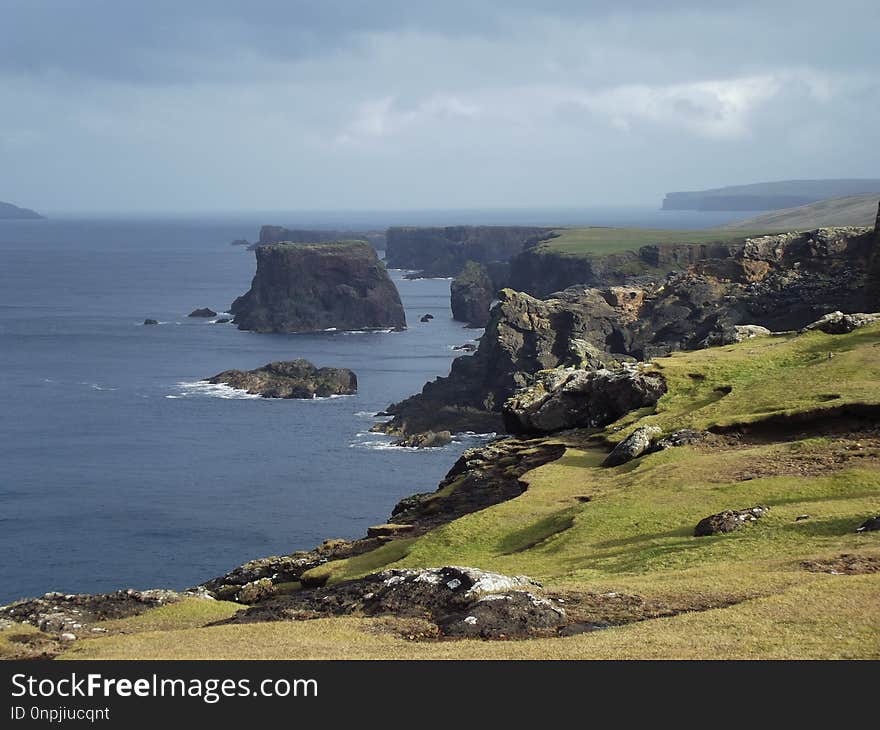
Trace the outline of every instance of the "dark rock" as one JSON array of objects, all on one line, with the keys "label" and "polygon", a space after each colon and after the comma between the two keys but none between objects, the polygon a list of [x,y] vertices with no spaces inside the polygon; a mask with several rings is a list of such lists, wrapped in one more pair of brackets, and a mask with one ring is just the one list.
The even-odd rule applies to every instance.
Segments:
[{"label": "dark rock", "polygon": [[503,412],[505,428],[510,433],[547,433],[574,428],[593,428],[609,424],[630,411],[654,405],[666,391],[665,380],[657,373],[642,372],[632,366],[616,371],[601,369],[589,371],[585,370],[559,369],[540,374],[537,383],[520,391],[505,402]]},{"label": "dark rock", "polygon": [[847,314],[840,311],[834,311],[822,317],[803,328],[802,332],[817,330],[830,334],[846,334],[860,327],[880,322],[880,313],[857,313]]},{"label": "dark rock", "polygon": [[653,451],[659,451],[671,448],[695,444],[704,441],[707,435],[706,432],[698,431],[690,429],[682,429],[672,433],[668,436],[653,442],[651,449]]},{"label": "dark rock", "polygon": [[232,241],[230,245],[235,246],[244,246],[246,247],[251,245],[249,241],[245,239],[236,239]]},{"label": "dark rock", "polygon": [[770,507],[760,506],[742,510],[726,510],[703,519],[695,526],[694,537],[707,536],[731,532],[739,529],[744,525],[754,522],[768,513]]},{"label": "dark rock", "polygon": [[426,569],[392,569],[328,587],[299,592],[267,601],[241,612],[226,623],[236,623],[287,620],[321,616],[356,615],[376,616],[385,615],[427,619],[435,623],[444,636],[497,638],[528,635],[537,631],[562,626],[566,613],[560,604],[538,595],[541,585],[524,576],[509,577],[472,568],[450,566]]},{"label": "dark rock", "polygon": [[268,398],[301,398],[327,397],[333,395],[348,395],[357,392],[357,377],[352,371],[344,368],[317,368],[307,360],[300,359],[292,361],[270,363],[262,367],[251,371],[232,370],[221,372],[206,381],[213,384],[222,384]]},{"label": "dark rock", "polygon": [[420,227],[393,227],[388,229],[386,236],[386,263],[392,268],[419,270],[423,276],[438,277],[455,277],[469,261],[485,264],[492,262],[506,262],[513,256],[550,235],[550,229],[543,228],[508,226],[452,226],[442,228]]},{"label": "dark rock", "polygon": [[0,219],[18,219],[22,220],[26,219],[37,220],[45,217],[30,209],[24,208],[5,202],[0,202]]},{"label": "dark rock", "polygon": [[250,291],[236,300],[230,310],[239,329],[265,332],[302,332],[332,329],[349,330],[406,327],[405,315],[398,292],[374,249],[365,242],[348,241],[324,244],[277,244],[260,246],[257,250],[257,269]]},{"label": "dark rock", "polygon": [[450,300],[453,319],[466,323],[472,327],[485,327],[488,322],[490,308],[500,287],[497,278],[493,279],[486,266],[469,260],[464,267],[450,284]]},{"label": "dark rock", "polygon": [[385,248],[385,231],[336,230],[324,229],[293,229],[272,225],[265,225],[261,228],[258,241],[249,247],[253,250],[260,246],[278,243],[327,243],[346,240],[351,241],[355,240],[368,242],[375,248],[381,250]]},{"label": "dark rock", "polygon": [[192,311],[187,317],[196,318],[209,318],[217,316],[217,312],[209,308],[202,308]]},{"label": "dark rock", "polygon": [[230,323],[232,320],[229,318],[220,318],[215,321],[215,324],[223,324]]},{"label": "dark rock", "polygon": [[880,530],[880,515],[869,518],[857,528],[856,532],[864,532],[875,531]]},{"label": "dark rock", "polygon": [[455,351],[462,351],[470,353],[476,351],[477,346],[471,343],[466,343],[461,345],[455,346],[452,349]]},{"label": "dark rock", "polygon": [[143,324],[146,325],[158,325],[159,323],[157,320],[148,318],[144,320]]},{"label": "dark rock", "polygon": [[606,467],[614,467],[630,461],[642,455],[651,448],[653,439],[662,432],[660,428],[652,426],[638,427],[628,436],[617,444],[601,464]]},{"label": "dark rock", "polygon": [[443,431],[437,432],[429,431],[427,432],[413,434],[403,439],[394,442],[395,446],[418,448],[441,447],[448,445],[452,442],[452,434],[448,431]]},{"label": "dark rock", "polygon": [[433,315],[429,314],[425,314],[420,318],[420,322],[425,323],[429,322],[434,319]]}]

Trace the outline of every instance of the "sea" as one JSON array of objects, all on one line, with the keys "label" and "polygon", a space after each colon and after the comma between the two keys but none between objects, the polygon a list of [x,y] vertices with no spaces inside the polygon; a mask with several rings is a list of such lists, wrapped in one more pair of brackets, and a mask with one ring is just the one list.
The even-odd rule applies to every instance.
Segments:
[{"label": "sea", "polygon": [[[0,222],[0,604],[50,591],[101,592],[125,588],[189,588],[253,558],[311,548],[326,539],[361,537],[368,526],[386,521],[397,500],[415,492],[432,491],[464,449],[485,442],[491,435],[465,433],[445,448],[416,450],[392,447],[390,438],[370,432],[377,412],[419,390],[426,381],[447,374],[457,346],[474,341],[481,333],[451,319],[447,279],[407,279],[403,271],[391,270],[406,309],[407,331],[259,334],[240,331],[233,325],[186,316],[195,308],[210,307],[222,315],[249,286],[255,267],[254,253],[229,242],[242,238],[254,241],[262,223],[308,228],[378,229],[391,225],[511,224],[560,225],[636,225],[660,228],[698,228],[721,224],[748,214],[663,211],[647,208],[604,208],[579,210],[296,212],[145,216],[51,214],[47,220]],[[205,383],[204,379],[229,368],[252,369],[272,361],[305,358],[320,366],[349,367],[359,376],[357,395],[311,400],[272,400]],[[159,320],[157,326],[144,326],[145,317]]]}]

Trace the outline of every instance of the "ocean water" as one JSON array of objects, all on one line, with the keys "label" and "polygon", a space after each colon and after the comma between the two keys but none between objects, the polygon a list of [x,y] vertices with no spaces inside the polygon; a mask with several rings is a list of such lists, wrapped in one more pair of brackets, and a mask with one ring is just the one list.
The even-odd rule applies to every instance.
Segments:
[{"label": "ocean water", "polygon": [[[0,221],[0,555],[0,603],[52,590],[90,592],[129,587],[188,587],[252,558],[310,548],[330,537],[360,537],[368,526],[385,520],[397,500],[416,491],[432,491],[462,450],[482,439],[467,435],[446,448],[415,451],[390,447],[388,438],[369,433],[375,411],[420,389],[425,381],[447,373],[457,346],[479,335],[450,319],[447,280],[407,280],[394,271],[410,325],[406,332],[273,335],[240,332],[233,326],[185,316],[193,309],[208,306],[221,313],[248,287],[254,270],[254,253],[228,245],[235,238],[254,238],[261,222],[281,221],[289,225],[372,226],[414,222],[452,223],[466,218],[434,213],[397,220],[387,216],[259,217],[220,220],[55,218],[44,221]],[[321,366],[349,367],[359,375],[358,395],[310,401],[262,399],[198,382],[224,369],[258,367],[270,361],[299,357]],[[676,227],[714,225],[732,216],[612,211],[589,218],[594,222]],[[159,320],[159,326],[142,326],[147,316]],[[425,312],[435,315],[431,323],[418,322]],[[489,215],[467,222],[498,222]]]}]

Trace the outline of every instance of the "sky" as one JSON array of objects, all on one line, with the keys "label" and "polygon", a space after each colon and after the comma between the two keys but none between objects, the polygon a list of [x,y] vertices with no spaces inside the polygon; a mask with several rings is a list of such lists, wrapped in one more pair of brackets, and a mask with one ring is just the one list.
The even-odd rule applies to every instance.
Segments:
[{"label": "sky", "polygon": [[224,0],[0,0],[0,199],[44,211],[194,211],[420,209],[659,205],[664,192],[791,178],[880,177],[880,2],[854,0],[785,2],[489,0],[460,1]]}]

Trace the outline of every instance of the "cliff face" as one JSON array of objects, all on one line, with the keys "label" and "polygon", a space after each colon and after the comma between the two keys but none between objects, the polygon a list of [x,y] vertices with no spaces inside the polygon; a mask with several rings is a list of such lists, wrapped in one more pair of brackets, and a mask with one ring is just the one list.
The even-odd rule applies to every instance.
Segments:
[{"label": "cliff face", "polygon": [[425,276],[440,277],[455,277],[468,261],[484,264],[499,261],[506,261],[529,245],[547,237],[550,229],[530,227],[502,226],[454,226],[441,228],[417,227],[394,227],[387,229],[386,260],[388,267],[417,270]]},{"label": "cliff face", "polygon": [[663,209],[717,211],[777,210],[806,205],[819,201],[848,196],[880,192],[880,179],[828,179],[824,180],[792,180],[734,186],[707,190],[667,193],[662,204]]},{"label": "cliff face", "polygon": [[777,330],[797,329],[832,311],[865,311],[874,295],[870,285],[870,262],[876,262],[876,234],[868,229],[845,228],[752,238],[727,257],[703,260],[662,281],[615,287],[573,287],[545,300],[507,289],[502,290],[476,354],[455,359],[449,376],[425,385],[421,393],[387,409],[394,417],[387,427],[390,432],[410,432],[431,429],[442,412],[442,427],[449,430],[477,430],[477,426],[500,428],[500,407],[516,390],[530,384],[536,371],[565,365],[593,369],[621,357],[647,359],[674,351],[733,341],[737,325],[755,324]]},{"label": "cliff face", "polygon": [[239,329],[263,332],[300,332],[324,330],[333,328],[345,330],[406,327],[405,315],[397,289],[371,246],[358,240],[323,244],[272,244],[256,248],[257,268],[250,291],[234,301],[230,310]]},{"label": "cliff face", "polygon": [[453,320],[465,322],[472,327],[485,327],[489,318],[489,309],[498,291],[506,286],[510,275],[508,262],[498,262],[486,265],[468,261],[462,270],[451,283],[450,289]]}]

